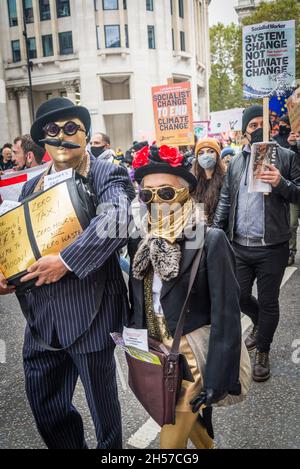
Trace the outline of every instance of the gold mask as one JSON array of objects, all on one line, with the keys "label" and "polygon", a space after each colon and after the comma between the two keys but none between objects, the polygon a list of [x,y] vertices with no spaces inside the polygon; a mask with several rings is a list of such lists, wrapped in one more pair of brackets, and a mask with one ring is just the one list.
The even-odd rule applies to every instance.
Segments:
[{"label": "gold mask", "polygon": [[[80,146],[80,148],[72,149],[65,148],[61,147],[57,147],[50,145],[46,144],[45,147],[46,151],[49,153],[53,160],[56,171],[58,171],[70,168],[76,168],[79,164],[84,155],[87,142],[86,135],[86,130],[81,120],[77,118],[58,120],[54,122],[59,126],[63,127],[65,123],[71,120],[75,123],[79,125],[82,130],[78,130],[75,134],[71,136],[65,134],[63,129],[61,129],[60,133],[54,138],[63,140],[67,142],[71,142]],[[47,135],[45,135],[45,138],[52,138]]]}]

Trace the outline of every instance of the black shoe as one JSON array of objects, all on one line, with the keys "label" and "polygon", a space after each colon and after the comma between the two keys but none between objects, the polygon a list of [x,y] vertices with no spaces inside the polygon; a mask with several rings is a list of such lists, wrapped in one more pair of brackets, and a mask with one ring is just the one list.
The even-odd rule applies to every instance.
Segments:
[{"label": "black shoe", "polygon": [[245,340],[245,344],[248,351],[251,351],[255,349],[256,348],[256,344],[258,331],[258,326],[254,326],[252,330],[248,336]]},{"label": "black shoe", "polygon": [[255,360],[253,368],[252,377],[254,381],[258,382],[262,382],[267,381],[270,377],[270,367],[269,356],[269,352],[262,352],[256,351]]},{"label": "black shoe", "polygon": [[290,252],[288,262],[288,266],[290,266],[294,265],[295,261],[295,252],[291,251]]}]

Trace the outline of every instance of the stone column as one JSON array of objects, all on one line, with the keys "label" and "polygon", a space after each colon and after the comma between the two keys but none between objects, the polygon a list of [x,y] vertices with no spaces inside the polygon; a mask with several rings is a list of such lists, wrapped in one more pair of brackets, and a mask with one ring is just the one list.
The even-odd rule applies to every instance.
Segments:
[{"label": "stone column", "polygon": [[125,25],[125,19],[123,6],[123,2],[120,2],[119,6],[120,18],[120,42],[121,48],[126,48],[126,44]]},{"label": "stone column", "polygon": [[41,36],[41,32],[40,13],[38,1],[39,0],[33,0],[34,21],[34,27],[36,43],[37,54],[37,58],[43,57],[42,41]]},{"label": "stone column", "polygon": [[23,23],[23,11],[22,0],[17,0],[16,4],[17,8],[18,26],[20,45],[21,59],[22,61],[26,61],[26,46],[25,39],[23,35],[24,24]]},{"label": "stone column", "polygon": [[15,89],[9,89],[7,90],[8,100],[7,104],[8,114],[8,118],[10,134],[10,138],[11,142],[18,136],[19,136],[21,132],[20,125],[20,117],[19,115],[17,99],[18,99],[17,94]]},{"label": "stone column", "polygon": [[9,141],[9,137],[8,116],[7,109],[6,92],[6,88],[4,78],[4,70],[2,57],[1,52],[1,48],[0,51],[0,113],[1,117],[0,136],[0,146],[8,141]]},{"label": "stone column", "polygon": [[71,100],[75,103],[76,103],[76,92],[78,91],[80,84],[79,80],[73,80],[69,81],[66,81],[61,84],[65,87],[67,94],[67,98]]},{"label": "stone column", "polygon": [[174,24],[174,28],[173,26],[174,32],[174,36],[175,52],[181,51],[180,50],[180,34],[179,15],[179,6],[178,1],[174,1],[176,2],[173,2],[173,6]]},{"label": "stone column", "polygon": [[50,0],[51,23],[51,30],[53,42],[53,49],[54,55],[56,58],[59,54],[58,32],[58,24],[57,17],[56,4],[55,0]]},{"label": "stone column", "polygon": [[29,133],[31,126],[31,116],[29,102],[29,88],[27,87],[17,88],[17,93],[19,100],[20,119],[21,125],[21,131],[22,135],[27,134]]}]

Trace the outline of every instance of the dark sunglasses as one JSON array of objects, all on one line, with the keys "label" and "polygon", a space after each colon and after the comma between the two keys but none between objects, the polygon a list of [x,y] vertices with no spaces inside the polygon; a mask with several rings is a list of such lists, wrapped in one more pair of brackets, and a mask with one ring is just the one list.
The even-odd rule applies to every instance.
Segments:
[{"label": "dark sunglasses", "polygon": [[86,131],[79,125],[72,121],[69,121],[64,124],[64,126],[60,126],[57,124],[53,122],[52,123],[48,123],[43,129],[43,130],[47,135],[51,137],[55,137],[63,130],[64,134],[68,136],[72,136],[76,134],[79,130],[82,131],[86,133]]},{"label": "dark sunglasses", "polygon": [[175,200],[178,194],[186,190],[185,188],[177,189],[171,186],[166,185],[158,188],[149,188],[141,189],[139,193],[139,199],[142,203],[149,204],[152,202],[156,194],[160,201],[165,202],[170,202]]}]

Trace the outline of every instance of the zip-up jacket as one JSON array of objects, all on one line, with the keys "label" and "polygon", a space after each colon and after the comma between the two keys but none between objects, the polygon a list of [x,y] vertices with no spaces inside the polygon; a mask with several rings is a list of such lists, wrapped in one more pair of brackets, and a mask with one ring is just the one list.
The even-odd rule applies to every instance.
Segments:
[{"label": "zip-up jacket", "polygon": [[[272,193],[263,197],[264,223],[264,229],[263,244],[277,244],[285,242],[290,239],[290,226],[289,203],[300,204],[300,162],[298,156],[293,152],[278,146],[275,164],[281,174],[281,180],[279,184],[276,188],[272,188]],[[229,165],[221,193],[219,202],[214,219],[213,227],[220,228],[227,232],[230,242],[235,238],[236,213],[241,180],[246,169],[250,155],[246,152],[241,152],[238,156],[232,159]]]}]

